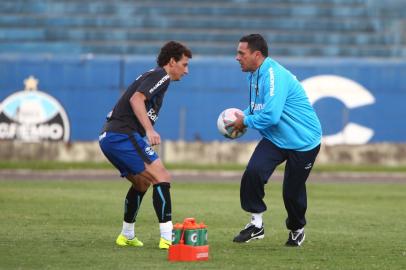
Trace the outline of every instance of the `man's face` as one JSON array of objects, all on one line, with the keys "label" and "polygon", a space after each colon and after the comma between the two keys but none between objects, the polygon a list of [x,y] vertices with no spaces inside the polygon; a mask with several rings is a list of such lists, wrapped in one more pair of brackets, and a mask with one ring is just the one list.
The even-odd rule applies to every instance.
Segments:
[{"label": "man's face", "polygon": [[240,42],[237,49],[237,53],[236,60],[240,63],[242,71],[245,72],[252,72],[256,70],[257,66],[256,60],[257,56],[257,51],[251,52],[249,48],[248,47],[248,43],[246,42]]},{"label": "man's face", "polygon": [[182,58],[178,61],[176,62],[173,57],[172,60],[171,58],[169,65],[169,73],[171,80],[175,81],[179,81],[184,75],[188,74],[188,69],[189,59],[187,56],[183,55],[182,54]]}]

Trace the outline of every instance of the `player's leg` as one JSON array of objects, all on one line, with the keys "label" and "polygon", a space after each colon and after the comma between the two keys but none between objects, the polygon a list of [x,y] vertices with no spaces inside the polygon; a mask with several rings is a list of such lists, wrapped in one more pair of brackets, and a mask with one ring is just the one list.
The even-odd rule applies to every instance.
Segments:
[{"label": "player's leg", "polygon": [[155,210],[160,224],[161,238],[159,247],[167,249],[171,243],[172,233],[171,209],[170,186],[170,175],[163,165],[158,156],[153,149],[137,132],[132,135],[128,136],[124,140],[120,137],[114,140],[114,147],[108,151],[107,157],[120,171],[122,176],[141,174],[143,177],[142,179],[146,180],[153,185],[153,201]]},{"label": "player's leg", "polygon": [[288,216],[286,220],[286,226],[291,231],[289,234],[289,238],[285,245],[294,246],[300,246],[304,240],[305,236],[304,231],[304,227],[306,224],[305,214],[307,209],[307,204],[306,181],[311,171],[320,148],[319,146],[309,151],[300,152],[298,151],[289,151],[289,156],[286,163],[283,187],[283,199]]},{"label": "player's leg", "polygon": [[[160,239],[159,247],[163,249],[168,249],[171,244],[172,236],[172,230],[173,226],[171,217],[172,211],[170,192],[170,183],[171,177],[169,173],[165,168],[154,150],[138,133],[135,133],[129,138],[135,149],[138,155],[143,161],[143,167],[142,174],[150,176],[147,178],[153,185],[153,203],[160,225],[161,238]],[[138,169],[136,167],[132,170]]]},{"label": "player's leg", "polygon": [[285,158],[283,150],[280,149],[268,140],[264,138],[260,141],[251,157],[241,180],[240,193],[240,200],[242,209],[250,213],[251,213],[251,222],[234,238],[233,242],[247,242],[253,239],[260,239],[264,237],[264,232],[262,219],[262,215],[267,209],[265,202],[263,200],[265,194],[264,187],[277,165],[283,162]]},{"label": "player's leg", "polygon": [[156,159],[156,160],[149,164],[145,164],[146,172],[150,174],[154,180],[153,182],[153,203],[156,214],[159,222],[161,238],[159,244],[159,248],[163,249],[167,249],[171,245],[173,224],[172,223],[172,208],[171,201],[170,186],[171,176],[162,163],[160,159]]},{"label": "player's leg", "polygon": [[116,240],[116,243],[121,246],[143,246],[142,242],[137,239],[135,232],[134,227],[139,208],[140,208],[144,195],[148,189],[150,185],[151,180],[147,178],[150,177],[142,173],[137,175],[130,174],[125,177],[132,183],[129,189],[126,196],[124,204],[124,211],[123,224],[121,233]]},{"label": "player's leg", "polygon": [[171,244],[172,236],[172,211],[170,191],[170,183],[171,177],[169,173],[164,167],[157,154],[153,149],[139,134],[135,133],[130,139],[139,157],[144,161],[142,174],[148,176],[147,178],[153,186],[153,205],[160,224],[160,232],[161,236],[159,246],[162,249],[168,249]]},{"label": "player's leg", "polygon": [[116,243],[121,246],[142,246],[142,243],[135,237],[134,226],[135,218],[141,203],[144,194],[153,180],[149,174],[143,173],[145,169],[144,160],[150,160],[149,157],[154,158],[158,158],[155,153],[150,151],[150,147],[145,142],[138,134],[131,136],[123,134],[107,132],[100,138],[100,146],[103,152],[110,162],[119,170],[122,177],[126,177],[132,184],[126,195],[125,211],[122,232],[116,240]]}]

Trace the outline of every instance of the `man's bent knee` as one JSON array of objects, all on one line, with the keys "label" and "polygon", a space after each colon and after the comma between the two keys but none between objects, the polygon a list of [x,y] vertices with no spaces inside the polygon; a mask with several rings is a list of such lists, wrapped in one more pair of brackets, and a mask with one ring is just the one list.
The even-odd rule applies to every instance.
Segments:
[{"label": "man's bent knee", "polygon": [[156,182],[160,183],[161,182],[170,182],[171,180],[171,176],[162,163],[158,158],[157,160],[150,164],[146,164],[146,172],[147,172],[153,176],[156,181]]},{"label": "man's bent knee", "polygon": [[150,179],[146,176],[141,174],[137,175],[128,175],[127,178],[132,184],[135,189],[136,190],[142,192],[146,192],[151,184],[152,183]]}]

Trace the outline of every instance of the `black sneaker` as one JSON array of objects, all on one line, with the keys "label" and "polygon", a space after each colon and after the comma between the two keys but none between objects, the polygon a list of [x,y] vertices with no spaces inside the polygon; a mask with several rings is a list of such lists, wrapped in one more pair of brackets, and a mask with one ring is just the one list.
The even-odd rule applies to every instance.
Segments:
[{"label": "black sneaker", "polygon": [[292,246],[294,247],[298,246],[302,246],[301,245],[305,239],[305,233],[303,228],[295,231],[290,231],[288,240],[287,241],[285,245],[288,246]]},{"label": "black sneaker", "polygon": [[233,240],[233,242],[243,243],[244,242],[248,242],[254,239],[263,239],[264,237],[264,229],[263,224],[261,228],[254,227],[256,226],[254,224],[248,223],[245,227]]}]

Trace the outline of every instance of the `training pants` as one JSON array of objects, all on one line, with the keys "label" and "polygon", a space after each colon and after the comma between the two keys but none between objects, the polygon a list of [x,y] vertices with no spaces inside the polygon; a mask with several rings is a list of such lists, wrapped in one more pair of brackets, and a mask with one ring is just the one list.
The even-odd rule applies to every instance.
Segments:
[{"label": "training pants", "polygon": [[283,197],[284,203],[288,216],[286,220],[286,225],[289,230],[296,230],[304,227],[306,223],[305,214],[307,207],[307,196],[305,183],[309,175],[320,148],[320,145],[309,151],[299,151],[284,149],[278,147],[266,138],[262,138],[251,157],[241,181],[240,192],[240,200],[242,209],[251,213],[263,213],[267,208],[263,199],[265,194],[264,190],[264,186],[278,165],[286,161],[283,184]]}]

